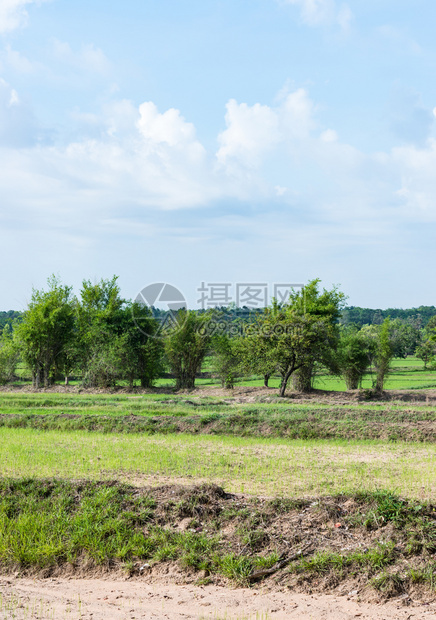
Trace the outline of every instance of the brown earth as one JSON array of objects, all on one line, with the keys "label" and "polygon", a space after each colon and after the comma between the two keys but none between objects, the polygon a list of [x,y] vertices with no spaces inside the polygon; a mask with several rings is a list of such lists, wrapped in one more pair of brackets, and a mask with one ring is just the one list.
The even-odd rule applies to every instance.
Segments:
[{"label": "brown earth", "polygon": [[359,602],[359,593],[350,592],[345,596],[258,591],[246,588],[228,589],[216,586],[173,585],[167,580],[151,583],[145,578],[140,580],[88,579],[28,579],[0,577],[0,618],[22,620],[61,620],[65,618],[72,620],[159,620],[213,619],[218,620],[284,620],[288,619],[339,620],[359,619],[364,620],[430,620],[436,618],[436,602],[418,604],[404,596],[384,604]]}]

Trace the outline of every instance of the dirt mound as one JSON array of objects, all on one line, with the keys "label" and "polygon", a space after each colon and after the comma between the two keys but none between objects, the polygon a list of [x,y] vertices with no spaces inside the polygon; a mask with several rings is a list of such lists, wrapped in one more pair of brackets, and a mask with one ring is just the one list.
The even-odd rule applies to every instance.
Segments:
[{"label": "dirt mound", "polygon": [[[110,496],[119,507],[110,517],[115,547],[107,556],[90,557],[83,532],[72,533],[75,543],[74,560],[65,561],[68,546],[33,566],[16,560],[11,564],[3,563],[3,569],[21,575],[52,577],[127,574],[132,578],[147,577],[147,583],[210,584],[221,586],[232,584],[259,585],[270,590],[290,590],[302,593],[325,592],[339,594],[356,591],[363,600],[377,600],[400,596],[431,599],[431,586],[436,580],[436,508],[431,505],[408,501],[386,492],[363,493],[354,495],[305,499],[252,497],[227,493],[218,485],[204,484],[190,487],[175,485],[139,489],[114,482],[24,480],[5,482],[3,497],[7,499],[7,509],[17,515],[30,510],[39,518],[56,520],[59,506],[63,506],[64,542],[68,545],[68,533],[73,523],[81,523],[83,506],[89,519],[89,506],[94,506],[92,530],[97,519],[101,519],[101,527],[107,526],[109,517],[100,512],[102,498]],[[123,536],[121,547],[116,546],[116,536]],[[72,515],[66,520],[65,505]]]}]

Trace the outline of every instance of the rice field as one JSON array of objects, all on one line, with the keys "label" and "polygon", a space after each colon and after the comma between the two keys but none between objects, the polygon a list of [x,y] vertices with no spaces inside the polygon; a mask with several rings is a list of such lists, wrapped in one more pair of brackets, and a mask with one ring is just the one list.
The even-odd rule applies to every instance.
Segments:
[{"label": "rice field", "polygon": [[436,500],[436,444],[395,443],[356,441],[313,441],[182,435],[155,436],[71,432],[37,431],[30,429],[0,428],[0,476],[11,477],[113,479],[129,482],[140,486],[161,484],[170,480],[188,484],[197,481],[214,482],[229,491],[272,496],[317,496],[365,490],[387,489],[410,498]]}]

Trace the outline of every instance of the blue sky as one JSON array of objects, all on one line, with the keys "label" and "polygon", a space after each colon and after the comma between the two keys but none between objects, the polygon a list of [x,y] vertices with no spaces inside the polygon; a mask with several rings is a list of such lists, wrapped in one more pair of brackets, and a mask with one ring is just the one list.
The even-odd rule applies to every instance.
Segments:
[{"label": "blue sky", "polygon": [[130,298],[151,282],[169,282],[180,288],[195,308],[201,282],[239,282],[296,283],[319,277],[327,288],[336,283],[349,297],[349,304],[374,307],[436,305],[435,287],[436,157],[436,46],[434,35],[436,4],[431,0],[255,0],[128,0],[122,2],[47,0],[0,0],[0,247],[2,270],[1,310],[24,308],[33,287],[42,288],[52,272],[79,290],[82,279],[119,276],[123,294]]}]

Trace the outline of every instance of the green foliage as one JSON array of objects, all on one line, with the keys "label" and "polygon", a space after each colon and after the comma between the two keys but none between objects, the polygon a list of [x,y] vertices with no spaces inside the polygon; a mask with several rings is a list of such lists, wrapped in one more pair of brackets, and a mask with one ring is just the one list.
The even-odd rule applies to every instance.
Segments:
[{"label": "green foliage", "polygon": [[13,339],[11,325],[6,324],[0,337],[0,386],[14,379],[15,371],[19,356],[19,352],[16,343]]},{"label": "green foliage", "polygon": [[14,310],[7,311],[0,311],[0,335],[4,329],[6,325],[12,327],[14,323],[18,323],[22,317],[22,313]]},{"label": "green foliage", "polygon": [[390,320],[390,337],[392,345],[394,357],[401,358],[405,358],[409,355],[413,354],[421,339],[421,331],[415,326],[410,323],[405,322],[398,318],[396,319]]},{"label": "green foliage", "polygon": [[330,291],[325,289],[319,290],[320,279],[316,279],[311,281],[300,291],[292,293],[290,297],[291,304],[301,313],[322,319],[328,327],[329,333],[329,347],[322,349],[322,355],[312,358],[301,366],[293,375],[293,386],[297,391],[308,392],[312,390],[312,383],[317,364],[330,365],[332,356],[336,349],[339,333],[337,325],[340,317],[340,312],[344,305],[346,296],[335,287]]},{"label": "green foliage", "polygon": [[428,322],[436,316],[436,306],[421,306],[417,308],[406,309],[396,308],[389,308],[385,310],[350,306],[342,310],[341,315],[341,324],[346,325],[354,324],[360,327],[364,325],[378,325],[382,323],[385,318],[390,317],[392,320],[399,319],[410,324],[419,329],[426,326]]},{"label": "green foliage", "polygon": [[416,348],[415,355],[424,362],[424,367],[427,368],[428,363],[432,364],[436,355],[436,342],[429,339],[425,340]]},{"label": "green foliage", "polygon": [[354,325],[341,329],[340,336],[337,350],[333,357],[333,364],[330,365],[335,373],[343,376],[348,390],[357,389],[361,384],[364,375],[371,364],[372,352],[375,348],[375,344],[373,340],[365,336],[365,332],[359,331]]},{"label": "green foliage", "polygon": [[72,483],[51,481],[38,481],[30,479],[0,481],[0,563],[25,567],[46,567],[68,561],[73,563],[84,554],[99,565],[113,559],[134,558],[148,553],[147,539],[136,529],[148,523],[153,514],[154,503],[146,497],[136,497],[131,489],[118,485],[100,485],[96,483],[84,483],[78,487]]},{"label": "green foliage", "polygon": [[83,282],[77,317],[78,333],[76,355],[81,371],[83,383],[88,386],[99,387],[110,387],[115,385],[118,380],[126,379],[131,388],[135,379],[139,379],[142,387],[150,387],[162,368],[162,344],[153,337],[157,330],[157,324],[149,309],[136,303],[127,302],[121,298],[116,276],[110,280],[102,280],[98,283],[92,284],[88,281]]},{"label": "green foliage", "polygon": [[14,335],[24,361],[30,369],[32,373],[34,387],[48,386],[53,382],[57,367],[73,337],[74,329],[74,320],[76,300],[72,295],[72,288],[61,284],[55,276],[51,276],[48,280],[48,291],[33,290],[31,300],[20,324],[16,327]]},{"label": "green foliage", "polygon": [[176,380],[176,389],[191,389],[195,387],[195,382],[196,374],[200,371],[203,360],[208,350],[210,342],[210,337],[208,327],[209,315],[197,314],[192,311],[187,311],[182,309],[178,311],[174,324],[169,330],[165,342],[165,352],[168,363]]},{"label": "green foliage", "polygon": [[386,318],[381,325],[377,325],[365,326],[361,329],[361,333],[368,341],[372,343],[369,349],[371,356],[371,361],[375,375],[373,381],[373,388],[375,392],[379,394],[383,391],[385,379],[391,370],[391,362],[394,357],[395,345],[395,336],[392,328],[390,319]]},{"label": "green foliage", "polygon": [[284,396],[289,378],[297,371],[305,372],[309,368],[309,376],[315,363],[325,361],[330,354],[331,349],[335,347],[338,333],[336,322],[339,317],[340,306],[344,298],[343,294],[334,289],[330,291],[323,290],[321,294],[318,287],[319,280],[312,280],[300,291],[291,293],[289,304],[282,306],[275,302],[257,320],[253,328],[253,335],[248,337],[252,339],[253,369],[260,374],[270,374],[276,371],[281,377],[280,395]]},{"label": "green foliage", "polygon": [[222,386],[229,389],[234,387],[235,380],[240,373],[241,363],[245,352],[244,345],[242,338],[231,338],[225,334],[219,334],[213,337],[212,342],[213,349],[215,354],[213,360],[213,365],[214,371],[220,379]]},{"label": "green foliage", "polygon": [[394,347],[390,335],[390,330],[391,326],[389,318],[386,318],[383,322],[378,331],[378,336],[376,342],[375,356],[373,361],[376,373],[375,384],[375,390],[380,393],[383,391],[384,383],[386,377],[390,370],[390,364],[394,356]]},{"label": "green foliage", "polygon": [[316,553],[308,559],[300,559],[292,568],[293,572],[304,572],[325,573],[334,570],[342,570],[347,567],[367,567],[373,570],[378,570],[385,566],[394,562],[395,558],[395,546],[393,542],[387,543],[378,543],[377,546],[366,551],[355,551],[349,554],[344,554],[328,551],[323,551]]},{"label": "green foliage", "polygon": [[251,559],[242,555],[240,556],[232,553],[221,558],[217,559],[217,564],[220,570],[220,572],[230,579],[238,583],[245,583],[253,570],[253,563]]}]

